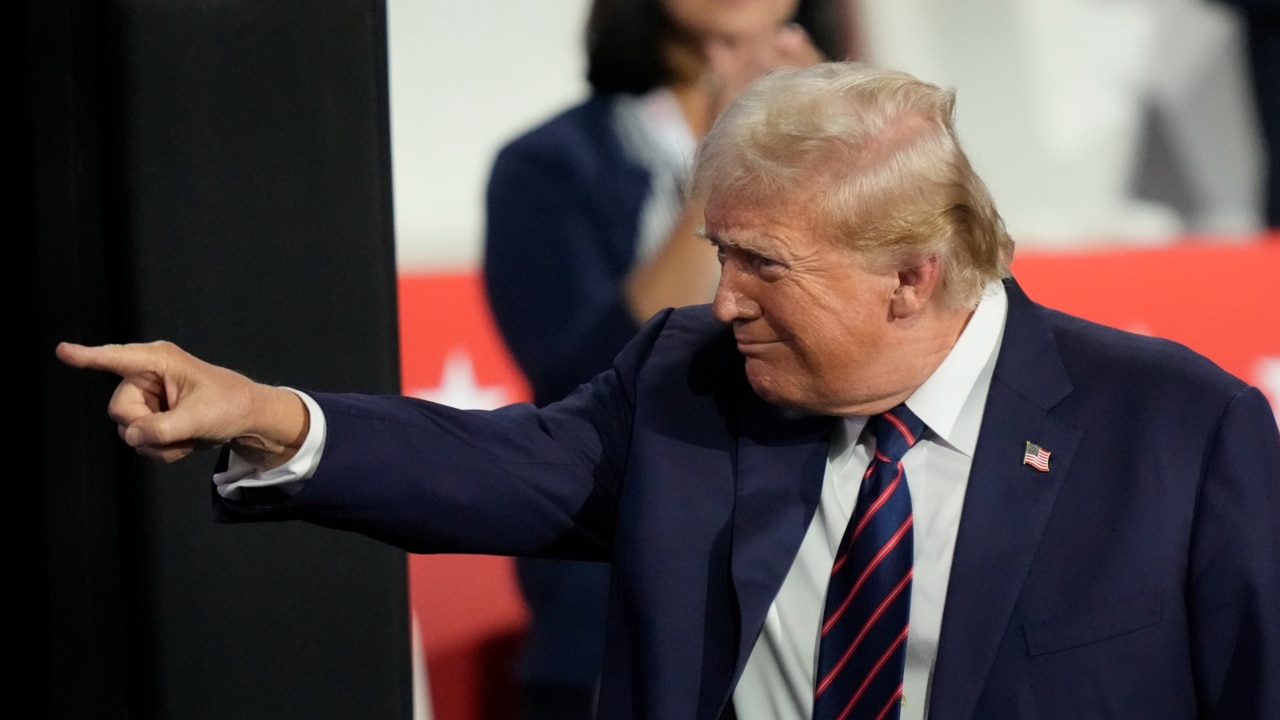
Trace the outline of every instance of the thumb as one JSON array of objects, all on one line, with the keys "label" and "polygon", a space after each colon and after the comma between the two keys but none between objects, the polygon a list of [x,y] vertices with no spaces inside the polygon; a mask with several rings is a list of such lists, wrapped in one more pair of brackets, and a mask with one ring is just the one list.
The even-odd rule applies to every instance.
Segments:
[{"label": "thumb", "polygon": [[130,446],[139,449],[168,447],[177,443],[183,443],[191,441],[193,422],[186,416],[190,414],[180,407],[174,410],[150,413],[119,424],[121,437]]},{"label": "thumb", "polygon": [[194,451],[218,446],[220,442],[200,437],[200,421],[187,405],[180,405],[171,410],[136,415],[131,419],[118,420],[118,434],[124,442],[143,456],[171,463],[190,455]]}]

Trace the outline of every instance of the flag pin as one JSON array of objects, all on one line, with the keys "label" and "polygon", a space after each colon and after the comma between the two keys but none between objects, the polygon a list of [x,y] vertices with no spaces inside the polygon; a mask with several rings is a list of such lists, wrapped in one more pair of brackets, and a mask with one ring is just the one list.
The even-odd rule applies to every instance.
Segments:
[{"label": "flag pin", "polygon": [[1029,465],[1042,472],[1048,472],[1051,452],[1034,443],[1027,441],[1024,454],[1023,465]]}]

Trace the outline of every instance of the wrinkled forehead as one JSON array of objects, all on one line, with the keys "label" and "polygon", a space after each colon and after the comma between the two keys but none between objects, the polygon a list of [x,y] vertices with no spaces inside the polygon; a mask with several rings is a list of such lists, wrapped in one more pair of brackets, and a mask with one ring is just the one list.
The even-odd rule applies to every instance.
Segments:
[{"label": "wrinkled forehead", "polygon": [[812,220],[817,207],[818,200],[813,193],[795,189],[763,188],[757,185],[746,184],[739,186],[731,185],[715,187],[705,198],[704,217],[707,223],[719,226],[756,223],[770,219]]},{"label": "wrinkled forehead", "polygon": [[808,167],[767,168],[763,173],[746,162],[720,175],[709,178],[701,198],[707,206],[745,207],[774,212],[808,212],[823,205],[825,196],[831,190],[836,174],[829,172],[829,167],[812,166]]},{"label": "wrinkled forehead", "polygon": [[767,224],[784,224],[791,227],[801,228],[818,239],[835,242],[851,227],[858,224],[856,217],[845,217],[854,205],[832,201],[833,184],[827,178],[811,175],[785,186],[754,182],[720,184],[710,188],[705,198],[704,217],[706,231],[722,232],[728,228]]},{"label": "wrinkled forehead", "polygon": [[795,249],[833,243],[834,236],[823,221],[821,210],[811,193],[781,193],[772,195],[721,193],[710,197],[705,207],[701,234],[716,244],[755,250],[767,249],[781,244]]}]

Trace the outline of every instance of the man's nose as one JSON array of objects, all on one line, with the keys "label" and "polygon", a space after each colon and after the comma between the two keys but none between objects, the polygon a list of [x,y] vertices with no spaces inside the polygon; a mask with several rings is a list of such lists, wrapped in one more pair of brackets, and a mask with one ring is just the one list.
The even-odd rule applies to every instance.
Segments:
[{"label": "man's nose", "polygon": [[741,280],[731,264],[724,264],[712,304],[713,315],[722,322],[730,323],[736,320],[750,319],[755,313],[755,305],[744,291]]}]

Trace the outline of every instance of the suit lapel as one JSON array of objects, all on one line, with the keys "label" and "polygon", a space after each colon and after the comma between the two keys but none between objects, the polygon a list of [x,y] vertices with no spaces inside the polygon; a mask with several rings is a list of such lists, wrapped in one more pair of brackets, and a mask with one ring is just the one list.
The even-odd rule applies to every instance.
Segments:
[{"label": "suit lapel", "polygon": [[733,679],[735,686],[773,601],[796,556],[820,498],[829,438],[834,420],[828,417],[797,416],[769,405],[748,391],[743,407],[738,451],[731,566],[733,586],[738,605],[739,630],[737,659]]},{"label": "suit lapel", "polygon": [[[1072,389],[1043,309],[1030,301],[1012,280],[1006,282],[1009,298],[1008,317],[970,474],[951,571],[930,700],[930,720],[970,718],[990,672],[1052,509],[1082,433],[1048,413]],[[1049,472],[1042,472],[1022,462],[1028,440],[1050,451]]]}]

